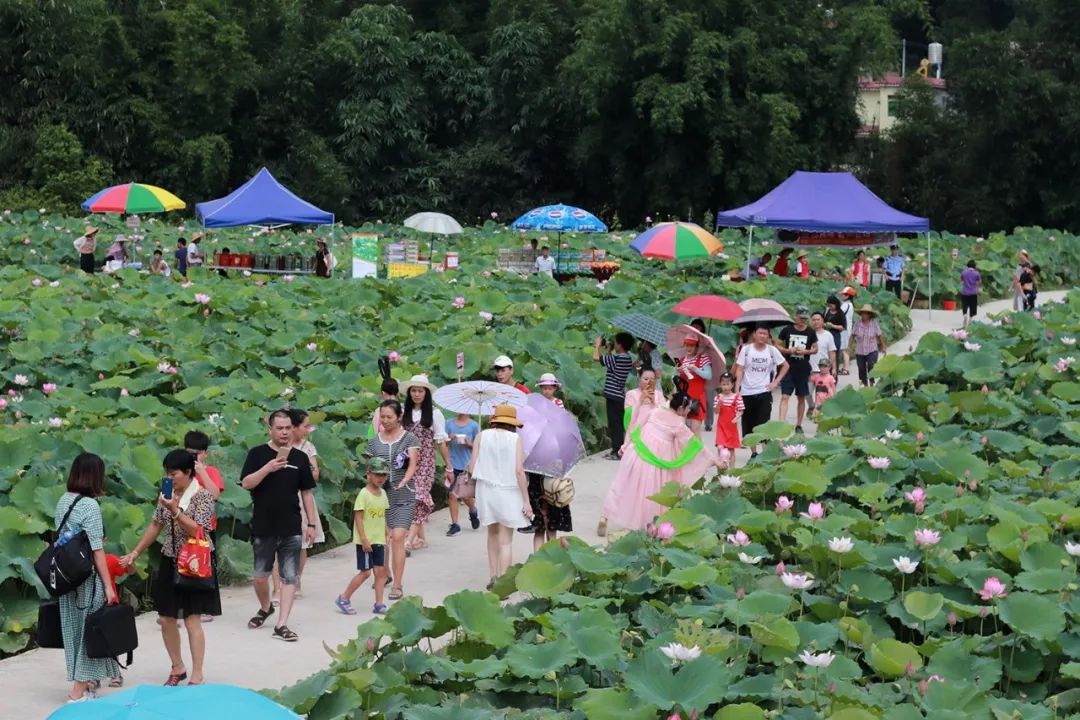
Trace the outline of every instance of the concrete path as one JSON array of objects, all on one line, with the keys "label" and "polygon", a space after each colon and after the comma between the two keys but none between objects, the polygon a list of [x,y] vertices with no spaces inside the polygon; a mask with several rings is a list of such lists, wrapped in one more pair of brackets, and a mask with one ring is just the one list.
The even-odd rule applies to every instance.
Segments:
[{"label": "concrete path", "polygon": [[[248,630],[245,623],[258,607],[250,585],[222,589],[223,615],[206,626],[207,656],[205,671],[207,680],[255,688],[277,688],[293,683],[327,666],[329,659],[323,644],[332,647],[353,637],[358,624],[370,618],[373,592],[368,585],[352,598],[360,614],[352,618],[338,613],[332,603],[354,572],[355,553],[350,545],[314,556],[308,563],[304,578],[304,594],[295,607],[289,624],[300,636],[300,641],[292,644],[271,640],[270,624],[257,631]],[[438,605],[446,596],[464,588],[482,589],[488,580],[484,531],[465,530],[454,539],[443,536],[449,522],[447,510],[433,514],[428,530],[430,548],[413,554],[406,567],[404,586],[407,594],[420,596],[426,605]],[[19,718],[44,718],[65,701],[70,685],[65,682],[63,650],[36,649],[0,662],[0,696],[6,699],[1,705],[16,711]],[[582,463],[574,474],[577,493],[572,508],[576,535],[590,543],[601,543],[596,530],[601,503],[618,464],[596,455]],[[127,687],[143,683],[160,684],[166,679],[170,666],[153,612],[138,616],[140,644],[134,665],[125,674]],[[914,311],[912,332],[891,346],[890,352],[906,355],[928,331],[948,332],[961,326],[960,312]],[[531,550],[531,537],[515,534],[514,559],[523,561]],[[1009,309],[1010,301],[988,303],[979,317]],[[1039,296],[1043,302],[1059,300],[1065,292],[1048,292]],[[739,451],[739,464],[746,462],[748,451]],[[854,376],[841,377],[843,386],[853,381]],[[811,421],[804,425],[811,435],[815,429]],[[794,401],[788,413],[794,415]]]}]

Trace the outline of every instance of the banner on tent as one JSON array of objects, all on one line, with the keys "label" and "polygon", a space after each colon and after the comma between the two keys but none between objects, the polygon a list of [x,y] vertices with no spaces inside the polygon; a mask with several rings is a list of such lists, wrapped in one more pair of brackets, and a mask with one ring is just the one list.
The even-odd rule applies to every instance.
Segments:
[{"label": "banner on tent", "polygon": [[378,242],[378,235],[369,233],[353,233],[352,238],[352,278],[375,277],[377,270]]},{"label": "banner on tent", "polygon": [[896,241],[896,233],[849,233],[845,232],[829,233],[792,232],[788,233],[781,232],[778,239],[781,246],[798,247],[850,247],[854,248],[887,245],[893,245]]}]

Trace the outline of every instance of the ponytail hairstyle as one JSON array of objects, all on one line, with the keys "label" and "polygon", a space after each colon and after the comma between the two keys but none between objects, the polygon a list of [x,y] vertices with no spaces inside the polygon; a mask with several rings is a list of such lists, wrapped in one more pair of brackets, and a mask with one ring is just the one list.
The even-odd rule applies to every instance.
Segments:
[{"label": "ponytail hairstyle", "polygon": [[688,406],[692,399],[684,392],[678,391],[670,398],[669,405],[669,409],[675,413],[684,407]]}]

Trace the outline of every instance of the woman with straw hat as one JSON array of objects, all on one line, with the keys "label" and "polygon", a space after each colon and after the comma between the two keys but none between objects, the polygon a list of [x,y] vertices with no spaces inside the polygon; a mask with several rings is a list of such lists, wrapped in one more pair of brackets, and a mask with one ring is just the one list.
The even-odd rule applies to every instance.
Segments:
[{"label": "woman with straw hat", "polygon": [[435,507],[431,493],[436,473],[435,452],[437,447],[444,460],[444,473],[448,485],[453,481],[453,471],[448,449],[445,417],[433,404],[433,394],[437,387],[429,382],[427,374],[420,374],[401,384],[400,389],[405,395],[403,425],[405,430],[412,433],[420,442],[417,469],[414,478],[416,490],[416,509],[406,546],[406,552],[427,548],[428,544],[425,537],[424,526]]},{"label": "woman with straw hat", "polygon": [[848,349],[854,350],[860,383],[864,387],[871,384],[869,375],[880,356],[884,356],[887,349],[881,329],[877,321],[878,312],[867,303],[857,310],[860,319],[852,326]]},{"label": "woman with straw hat", "polygon": [[79,252],[80,264],[80,269],[88,274],[92,274],[96,272],[96,265],[94,254],[96,247],[96,236],[99,230],[94,227],[87,227],[82,236],[74,241],[74,248]]},{"label": "woman with straw hat", "polygon": [[488,590],[512,564],[512,545],[514,530],[521,525],[523,515],[528,522],[533,520],[533,512],[529,498],[523,462],[525,454],[522,441],[516,432],[523,424],[517,417],[516,409],[509,405],[496,406],[489,422],[489,429],[482,431],[475,441],[469,472],[476,482],[476,505],[481,524],[487,527],[487,544],[490,580]]}]

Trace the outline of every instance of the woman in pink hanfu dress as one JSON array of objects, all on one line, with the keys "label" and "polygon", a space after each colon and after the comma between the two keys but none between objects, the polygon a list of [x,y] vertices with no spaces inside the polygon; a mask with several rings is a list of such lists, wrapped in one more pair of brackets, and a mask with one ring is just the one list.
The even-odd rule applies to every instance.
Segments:
[{"label": "woman in pink hanfu dress", "polygon": [[618,526],[629,529],[643,529],[659,515],[666,511],[665,507],[649,499],[671,481],[690,487],[712,467],[723,467],[713,448],[705,446],[685,422],[691,399],[683,393],[677,391],[671,399],[669,408],[658,408],[650,412],[646,420],[632,431],[615,477],[603,504],[602,516]]}]

